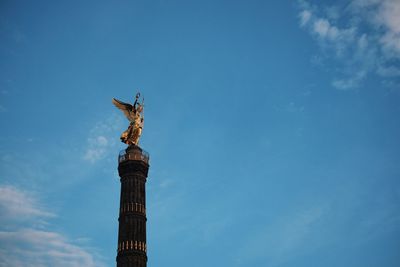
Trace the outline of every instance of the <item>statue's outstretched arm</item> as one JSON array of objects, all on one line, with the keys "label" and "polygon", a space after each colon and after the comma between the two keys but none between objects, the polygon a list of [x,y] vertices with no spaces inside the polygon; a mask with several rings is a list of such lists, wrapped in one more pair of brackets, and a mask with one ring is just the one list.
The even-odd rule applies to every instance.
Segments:
[{"label": "statue's outstretched arm", "polygon": [[135,99],[135,101],[133,105],[133,110],[136,114],[136,109],[137,111],[136,107],[138,100],[140,96],[140,93],[137,93]]}]

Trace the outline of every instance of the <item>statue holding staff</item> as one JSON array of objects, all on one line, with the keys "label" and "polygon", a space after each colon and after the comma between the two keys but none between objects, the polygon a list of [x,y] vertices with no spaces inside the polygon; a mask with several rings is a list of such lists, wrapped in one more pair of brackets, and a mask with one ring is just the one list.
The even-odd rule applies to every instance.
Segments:
[{"label": "statue holding staff", "polygon": [[139,139],[141,135],[143,127],[144,119],[144,98],[142,99],[142,103],[139,103],[140,93],[137,93],[135,101],[133,105],[120,101],[114,98],[112,99],[112,103],[118,108],[123,111],[125,115],[130,122],[130,124],[127,130],[123,132],[120,138],[122,142],[128,145],[138,145]]}]

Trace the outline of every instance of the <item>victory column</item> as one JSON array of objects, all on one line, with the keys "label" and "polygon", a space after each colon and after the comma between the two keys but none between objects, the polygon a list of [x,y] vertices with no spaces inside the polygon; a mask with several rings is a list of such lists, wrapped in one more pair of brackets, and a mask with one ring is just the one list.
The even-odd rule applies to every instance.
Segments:
[{"label": "victory column", "polygon": [[121,185],[118,240],[117,267],[147,267],[146,222],[146,206],[145,185],[148,173],[149,165],[149,154],[139,147],[138,143],[142,132],[144,119],[143,113],[144,109],[144,99],[139,103],[140,93],[138,93],[133,105],[118,100],[113,97],[112,103],[123,112],[130,122],[128,129],[122,133],[120,140],[129,146],[120,152],[118,160],[119,164],[118,169]]}]

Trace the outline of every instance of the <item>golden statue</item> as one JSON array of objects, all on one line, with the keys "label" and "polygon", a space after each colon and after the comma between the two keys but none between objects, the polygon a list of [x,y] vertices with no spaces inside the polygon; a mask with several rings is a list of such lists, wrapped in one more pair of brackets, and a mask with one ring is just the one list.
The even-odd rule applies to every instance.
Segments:
[{"label": "golden statue", "polygon": [[135,101],[133,105],[120,101],[114,98],[112,100],[113,104],[118,108],[123,111],[126,116],[130,122],[130,124],[127,130],[123,132],[120,138],[122,142],[128,145],[138,145],[139,139],[141,135],[144,121],[143,109],[144,107],[144,97],[141,104],[139,102],[140,93],[137,93]]}]

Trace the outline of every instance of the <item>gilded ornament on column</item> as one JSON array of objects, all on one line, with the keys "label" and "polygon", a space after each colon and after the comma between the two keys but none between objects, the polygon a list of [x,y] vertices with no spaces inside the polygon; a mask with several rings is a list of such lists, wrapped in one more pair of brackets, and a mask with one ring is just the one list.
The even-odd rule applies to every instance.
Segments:
[{"label": "gilded ornament on column", "polygon": [[118,108],[123,111],[125,115],[130,122],[127,130],[123,132],[120,138],[122,142],[128,145],[138,145],[140,137],[142,132],[144,121],[144,97],[141,104],[139,101],[140,93],[136,93],[136,98],[133,105],[129,104],[130,103],[125,103],[114,98],[112,100],[113,104]]}]

